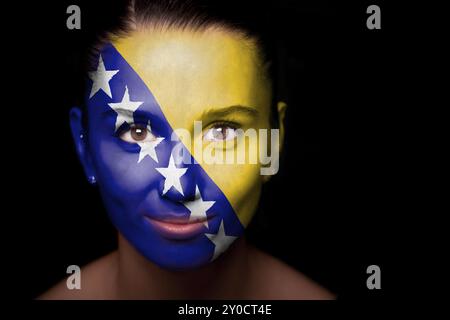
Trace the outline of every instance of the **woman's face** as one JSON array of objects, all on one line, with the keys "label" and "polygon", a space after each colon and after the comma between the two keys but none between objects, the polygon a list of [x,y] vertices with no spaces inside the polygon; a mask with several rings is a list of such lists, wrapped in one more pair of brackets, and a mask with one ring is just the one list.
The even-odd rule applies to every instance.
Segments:
[{"label": "woman's face", "polygon": [[[243,131],[269,129],[271,95],[270,88],[253,43],[234,33],[213,29],[200,32],[175,30],[154,30],[148,29],[114,40],[101,50],[97,68],[91,72],[86,94],[88,121],[88,135],[79,140],[81,117],[72,111],[72,127],[80,156],[87,174],[95,177],[111,220],[117,228],[146,258],[163,267],[171,269],[193,268],[212,261],[242,234],[256,210],[264,177],[260,175],[260,163],[250,163],[249,159],[265,147],[259,144],[261,139],[241,139]],[[236,161],[237,150],[247,152],[244,161]],[[211,156],[224,160],[220,163],[211,161]]]}]

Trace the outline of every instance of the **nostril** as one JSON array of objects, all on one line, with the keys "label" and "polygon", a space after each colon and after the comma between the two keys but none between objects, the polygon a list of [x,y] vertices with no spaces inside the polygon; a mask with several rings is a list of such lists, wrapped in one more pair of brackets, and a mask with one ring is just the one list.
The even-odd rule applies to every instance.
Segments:
[{"label": "nostril", "polygon": [[195,201],[198,197],[194,194],[192,195],[191,195],[188,197],[183,197],[186,198],[182,201],[186,202]]},{"label": "nostril", "polygon": [[159,192],[160,196],[174,202],[183,202],[192,201],[196,199],[195,184],[184,180],[181,184],[182,188],[176,188],[172,186],[168,188],[163,179],[159,184]]},{"label": "nostril", "polygon": [[161,193],[162,198],[165,198],[171,201],[176,202],[180,202],[184,201],[185,197],[185,196],[176,190],[175,190],[172,188],[165,193]]}]

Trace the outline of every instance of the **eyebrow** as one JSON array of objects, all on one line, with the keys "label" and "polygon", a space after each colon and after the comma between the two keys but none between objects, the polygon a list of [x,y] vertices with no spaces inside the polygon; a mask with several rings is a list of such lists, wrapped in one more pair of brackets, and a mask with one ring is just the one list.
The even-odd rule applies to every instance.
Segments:
[{"label": "eyebrow", "polygon": [[[230,106],[216,109],[211,109],[203,112],[201,117],[202,119],[209,118],[221,118],[229,116],[235,114],[241,114],[250,116],[255,117],[259,115],[259,111],[252,107],[240,105],[234,105]],[[134,118],[133,112],[129,110],[121,108],[113,109],[111,108],[103,113],[104,116],[108,116],[112,115],[119,114],[133,122]],[[153,115],[146,111],[141,111],[144,116],[149,117]]]},{"label": "eyebrow", "polygon": [[256,117],[259,113],[260,112],[256,109],[252,107],[240,105],[233,105],[235,106],[231,106],[218,109],[211,109],[206,111],[202,113],[202,118],[212,117],[216,118],[225,117],[234,114],[243,114],[248,115],[252,117]]},{"label": "eyebrow", "polygon": [[104,111],[102,114],[102,115],[106,116],[120,114],[123,116],[128,117],[133,117],[133,113],[131,110],[123,109],[125,108],[120,108],[112,109],[114,108],[109,108],[109,109]]},{"label": "eyebrow", "polygon": [[115,114],[120,115],[131,120],[132,120],[136,117],[153,118],[157,116],[151,112],[144,110],[137,110],[134,112],[130,110],[124,108],[120,108],[112,109],[114,108],[109,108],[109,109],[103,112],[103,116],[108,117],[106,116],[117,115]]}]

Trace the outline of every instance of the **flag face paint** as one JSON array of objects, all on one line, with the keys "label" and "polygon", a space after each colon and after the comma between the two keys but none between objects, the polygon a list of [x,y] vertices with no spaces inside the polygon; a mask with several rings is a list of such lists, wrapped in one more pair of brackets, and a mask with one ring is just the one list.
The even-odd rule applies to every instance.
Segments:
[{"label": "flag face paint", "polygon": [[[217,121],[235,123],[245,131],[270,128],[271,91],[264,76],[263,68],[258,62],[256,44],[244,40],[239,36],[228,32],[211,29],[195,32],[187,30],[169,29],[160,31],[149,28],[132,33],[129,37],[122,37],[112,42],[114,46],[137,73],[153,94],[172,128],[185,128],[192,132],[194,121],[202,120],[204,128]],[[210,165],[201,161],[192,146],[186,145],[190,152],[226,196],[244,226],[248,224],[254,213],[259,199],[261,186],[260,165],[242,164]],[[232,106],[250,107],[258,112],[255,116],[248,112],[232,112],[223,116],[220,111],[228,112]],[[231,150],[214,147],[216,143],[212,143],[206,147],[213,147],[217,152],[228,155]],[[245,147],[252,155],[258,153],[256,144],[251,144]],[[242,146],[234,146],[237,151]]]},{"label": "flag face paint", "polygon": [[[137,72],[138,66],[132,66],[119,50],[128,51],[122,43],[107,44],[100,52],[97,68],[90,73],[91,83],[85,95],[88,113],[88,143],[93,167],[102,197],[109,215],[114,225],[133,246],[148,259],[162,267],[172,269],[181,269],[197,267],[216,259],[237,237],[241,236],[256,207],[259,194],[259,170],[254,165],[246,171],[244,166],[232,167],[227,173],[226,164],[221,169],[214,166],[207,168],[192,160],[190,164],[182,163],[176,148],[191,157],[191,151],[173,134],[175,113],[185,118],[194,111],[190,108],[171,104],[164,106],[154,93],[143,72]],[[126,141],[122,135],[135,125],[148,128],[149,138],[138,142]],[[252,178],[240,183],[239,179],[248,174]],[[174,95],[184,91],[186,98],[193,94],[180,89]],[[167,81],[160,73],[161,83]],[[156,85],[160,93],[161,86]],[[138,53],[141,48],[134,48]],[[245,212],[241,217],[238,212]]]}]

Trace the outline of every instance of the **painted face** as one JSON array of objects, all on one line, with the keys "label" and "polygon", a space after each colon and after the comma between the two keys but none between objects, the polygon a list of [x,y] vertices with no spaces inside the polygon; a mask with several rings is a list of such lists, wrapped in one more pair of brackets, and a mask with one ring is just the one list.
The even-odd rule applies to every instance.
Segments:
[{"label": "painted face", "polygon": [[[201,32],[173,30],[157,31],[138,31],[127,37],[114,40],[100,51],[97,68],[91,72],[86,98],[88,117],[88,137],[87,150],[89,161],[83,162],[87,170],[94,173],[108,213],[114,225],[133,246],[148,259],[164,268],[181,269],[196,267],[212,261],[228,248],[235,239],[242,235],[256,209],[262,184],[259,164],[246,162],[208,163],[193,156],[208,148],[215,154],[225,156],[241,147],[250,155],[259,151],[258,140],[239,140],[237,132],[241,130],[269,128],[270,89],[265,79],[254,47],[250,42],[228,32],[213,30]],[[178,134],[179,128],[192,137],[191,142]],[[201,130],[195,130],[195,121],[201,121]],[[199,148],[194,145],[197,141],[203,142]]]}]

